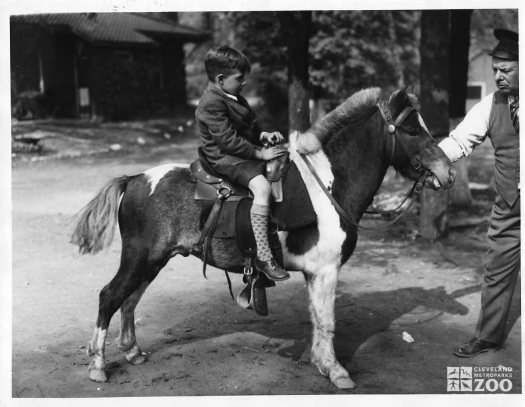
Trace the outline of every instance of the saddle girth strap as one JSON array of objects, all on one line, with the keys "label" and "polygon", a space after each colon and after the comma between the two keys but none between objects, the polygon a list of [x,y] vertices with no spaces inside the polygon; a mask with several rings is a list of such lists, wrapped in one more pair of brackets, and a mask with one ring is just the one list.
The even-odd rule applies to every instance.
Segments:
[{"label": "saddle girth strap", "polygon": [[218,197],[215,201],[201,233],[199,240],[193,247],[194,251],[200,254],[202,254],[203,268],[202,272],[204,277],[207,278],[206,273],[206,267],[207,253],[211,247],[211,243],[215,229],[216,229],[218,221],[221,208],[224,201],[227,197],[226,195],[218,194]]}]

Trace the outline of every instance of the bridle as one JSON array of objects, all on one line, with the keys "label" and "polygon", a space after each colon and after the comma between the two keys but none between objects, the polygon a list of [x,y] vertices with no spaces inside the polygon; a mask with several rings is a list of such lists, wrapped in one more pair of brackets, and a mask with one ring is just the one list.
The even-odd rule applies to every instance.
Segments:
[{"label": "bridle", "polygon": [[[363,229],[370,230],[382,230],[392,225],[404,216],[412,206],[414,202],[413,196],[419,194],[423,188],[425,179],[430,175],[430,172],[424,168],[416,157],[417,152],[412,144],[397,135],[397,130],[411,113],[418,110],[413,106],[406,106],[394,120],[392,117],[387,102],[380,102],[376,105],[387,127],[387,131],[391,138],[391,147],[389,165],[394,163],[396,148],[396,142],[400,143],[403,149],[410,159],[410,163],[417,172],[423,169],[423,173],[420,178],[416,181],[400,204],[395,209],[387,211],[365,211],[366,214],[379,214],[383,215],[396,213],[405,203],[408,199],[413,198],[408,206],[391,221],[379,228],[374,228],[359,226]],[[328,189],[323,183],[307,156],[303,154],[299,154],[320,186],[331,202],[340,216],[352,225],[357,228],[357,225],[350,215],[339,205]]]},{"label": "bridle", "polygon": [[[422,165],[416,157],[417,151],[408,143],[402,137],[398,137],[396,130],[413,111],[417,113],[417,109],[413,106],[406,106],[397,117],[393,121],[387,102],[380,102],[376,105],[387,127],[387,131],[391,137],[391,147],[389,164],[393,166],[395,157],[396,145],[397,140],[410,159],[410,163],[415,170],[419,171],[423,170],[421,177],[415,182],[402,201],[396,208],[387,211],[377,210],[365,210],[364,214],[373,214],[388,215],[397,214],[395,218],[378,228],[374,228],[361,226],[362,229],[371,230],[379,230],[384,229],[392,225],[401,219],[410,209],[415,201],[414,196],[420,193],[424,186],[424,181],[431,173],[427,170],[423,169]],[[396,212],[410,199],[409,204],[400,213]]]},{"label": "bridle", "polygon": [[[423,167],[422,165],[416,157],[417,152],[411,143],[407,143],[405,139],[397,136],[397,129],[401,126],[404,121],[412,112],[416,112],[418,115],[416,107],[412,106],[408,106],[403,109],[394,121],[387,104],[387,102],[379,102],[377,105],[379,111],[387,127],[387,131],[391,137],[391,142],[392,148],[391,148],[389,164],[394,165],[394,160],[396,148],[396,141],[398,141],[409,158],[412,166],[416,171],[420,171]],[[429,174],[429,171],[424,170],[422,177],[416,182],[414,188],[416,193],[420,193],[424,185],[424,181]]]}]

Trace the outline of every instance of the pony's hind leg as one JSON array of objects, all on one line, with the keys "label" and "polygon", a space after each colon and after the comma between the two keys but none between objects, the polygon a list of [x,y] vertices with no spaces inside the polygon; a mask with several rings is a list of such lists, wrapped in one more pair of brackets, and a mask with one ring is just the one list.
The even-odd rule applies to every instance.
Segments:
[{"label": "pony's hind leg", "polygon": [[107,335],[107,329],[103,330],[98,326],[96,326],[94,332],[91,342],[89,343],[87,352],[88,356],[93,358],[88,368],[89,375],[90,379],[96,382],[107,382],[107,377],[105,369],[105,362],[104,358],[105,352],[105,343]]},{"label": "pony's hind leg", "polygon": [[307,284],[309,296],[309,307],[313,328],[311,355],[311,361],[317,367],[321,374],[328,376],[334,385],[340,388],[354,388],[355,384],[349,376],[348,372],[341,365],[336,358],[333,344],[333,340],[335,329],[335,295],[338,273],[338,268],[327,265],[314,274],[307,275]]},{"label": "pony's hind leg", "polygon": [[111,319],[114,314],[122,305],[127,298],[136,292],[145,280],[144,275],[140,273],[140,270],[146,270],[145,261],[137,259],[127,266],[127,262],[124,258],[116,275],[101,291],[99,297],[99,311],[94,334],[91,342],[88,347],[88,355],[93,358],[88,368],[90,379],[99,382],[103,382],[107,381],[105,361],[105,344]]},{"label": "pony's hind leg", "polygon": [[121,328],[118,343],[119,349],[123,351],[128,362],[135,365],[144,363],[146,360],[146,356],[142,352],[136,341],[135,330],[135,309],[143,294],[150,283],[149,281],[144,281],[135,292],[130,295],[124,302],[121,307]]}]

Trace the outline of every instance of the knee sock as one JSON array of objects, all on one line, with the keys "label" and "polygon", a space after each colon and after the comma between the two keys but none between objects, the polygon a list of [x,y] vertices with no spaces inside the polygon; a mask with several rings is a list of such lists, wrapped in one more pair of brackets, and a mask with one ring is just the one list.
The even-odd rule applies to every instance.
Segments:
[{"label": "knee sock", "polygon": [[257,257],[261,260],[265,261],[270,260],[273,256],[268,241],[268,228],[269,206],[263,205],[253,204],[250,211],[250,216],[257,247]]}]

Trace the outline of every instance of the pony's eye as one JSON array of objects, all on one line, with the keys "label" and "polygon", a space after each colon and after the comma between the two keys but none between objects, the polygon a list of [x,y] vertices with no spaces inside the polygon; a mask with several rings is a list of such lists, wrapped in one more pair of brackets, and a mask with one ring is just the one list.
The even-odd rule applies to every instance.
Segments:
[{"label": "pony's eye", "polygon": [[417,127],[413,127],[404,129],[409,135],[414,136],[418,135],[420,133],[421,129],[418,125]]}]

